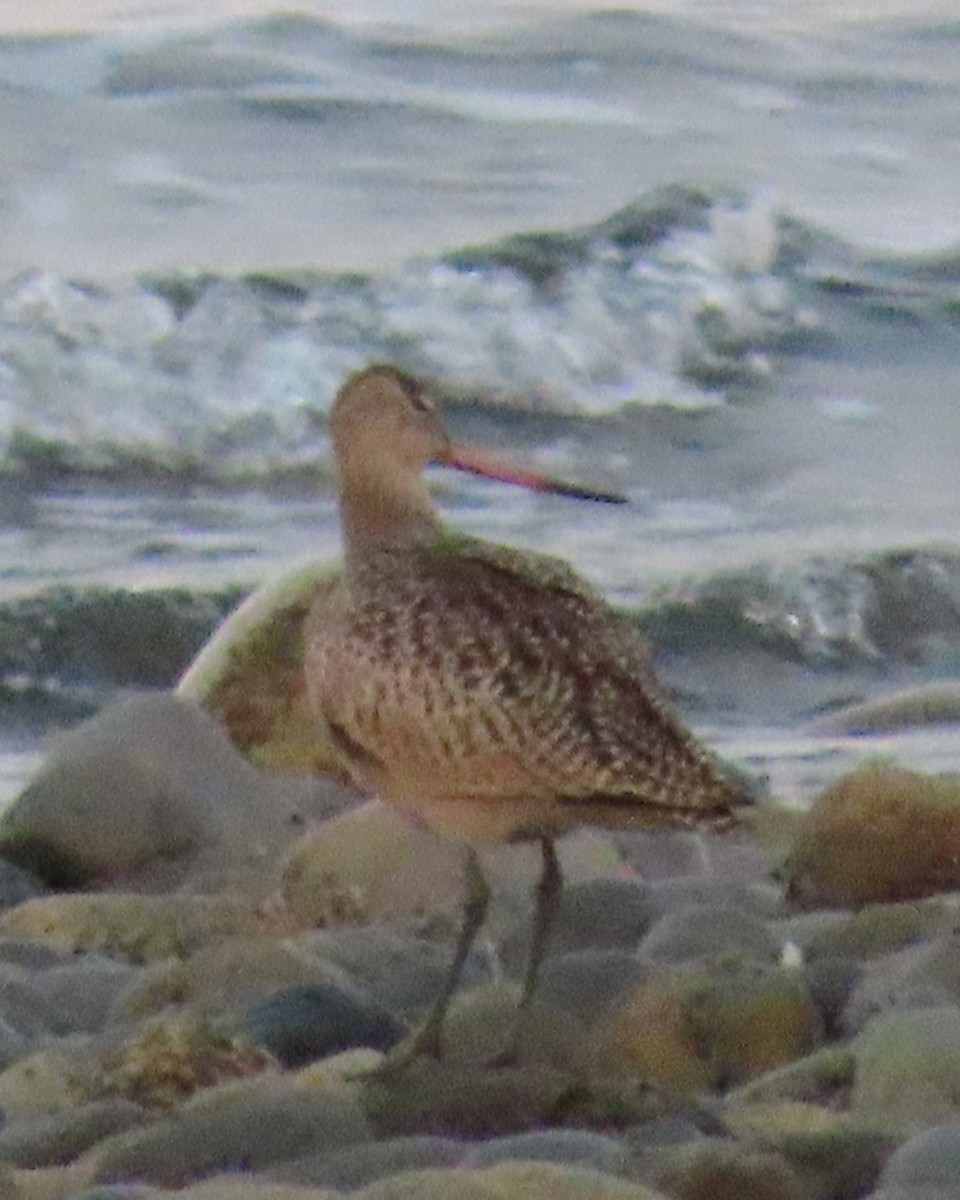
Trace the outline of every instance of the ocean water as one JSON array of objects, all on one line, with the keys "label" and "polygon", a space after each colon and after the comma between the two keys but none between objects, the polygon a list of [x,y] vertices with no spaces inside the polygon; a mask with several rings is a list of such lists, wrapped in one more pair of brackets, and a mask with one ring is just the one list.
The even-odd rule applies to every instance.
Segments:
[{"label": "ocean water", "polygon": [[[66,21],[56,8],[7,6],[0,31],[0,607],[22,604],[55,588],[213,591],[258,583],[305,553],[334,554],[339,544],[324,415],[344,374],[371,360],[389,360],[436,379],[457,433],[499,445],[552,472],[626,493],[628,507],[593,507],[438,473],[438,496],[454,521],[475,533],[568,556],[618,603],[645,614],[666,676],[690,719],[785,797],[803,803],[828,778],[873,751],[942,770],[960,767],[951,728],[838,741],[809,733],[817,714],[846,702],[956,676],[960,660],[960,496],[956,386],[960,364],[960,55],[960,21],[946,4],[738,2],[630,5],[393,3],[325,4],[101,5],[90,0]],[[21,676],[12,670],[0,792],[14,791],[59,715],[19,718]],[[58,695],[74,681],[36,673]]]}]

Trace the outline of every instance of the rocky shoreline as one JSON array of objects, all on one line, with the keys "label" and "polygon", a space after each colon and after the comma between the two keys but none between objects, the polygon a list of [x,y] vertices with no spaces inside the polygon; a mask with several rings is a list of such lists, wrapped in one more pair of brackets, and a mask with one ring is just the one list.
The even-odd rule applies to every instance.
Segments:
[{"label": "rocky shoreline", "polygon": [[375,1068],[429,1006],[450,959],[462,890],[458,845],[401,825],[389,811],[322,780],[261,774],[234,750],[208,715],[184,698],[161,693],[111,708],[64,739],[2,821],[4,915],[0,916],[0,1195],[29,1200],[183,1195],[263,1198],[536,1197],[817,1200],[948,1200],[960,1175],[960,989],[956,855],[960,834],[960,786],[883,765],[867,765],[822,795],[808,815],[765,806],[755,826],[723,834],[579,832],[561,843],[566,885],[558,930],[515,1066],[493,1066],[513,1027],[537,856],[532,848],[493,846],[483,853],[494,885],[494,910],[450,1019],[443,1062],[419,1061],[401,1075],[380,1077]]}]

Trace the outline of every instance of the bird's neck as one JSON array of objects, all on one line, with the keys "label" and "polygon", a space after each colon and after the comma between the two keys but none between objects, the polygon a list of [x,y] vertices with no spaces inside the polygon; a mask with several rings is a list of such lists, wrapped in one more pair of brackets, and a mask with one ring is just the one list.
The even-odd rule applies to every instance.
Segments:
[{"label": "bird's neck", "polygon": [[435,538],[442,527],[431,497],[419,475],[401,476],[389,471],[377,472],[366,470],[359,476],[348,471],[341,471],[340,484],[341,518],[348,566],[356,566],[387,551],[413,550]]}]

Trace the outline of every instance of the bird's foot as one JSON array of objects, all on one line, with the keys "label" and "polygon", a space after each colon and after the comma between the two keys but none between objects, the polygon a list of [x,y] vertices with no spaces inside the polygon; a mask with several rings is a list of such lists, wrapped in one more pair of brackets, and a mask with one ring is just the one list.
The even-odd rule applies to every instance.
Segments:
[{"label": "bird's foot", "polygon": [[388,1080],[396,1078],[410,1068],[416,1060],[426,1058],[438,1063],[443,1059],[441,1027],[431,1022],[426,1023],[417,1032],[401,1041],[390,1051],[379,1065],[370,1072],[370,1076],[377,1079]]}]

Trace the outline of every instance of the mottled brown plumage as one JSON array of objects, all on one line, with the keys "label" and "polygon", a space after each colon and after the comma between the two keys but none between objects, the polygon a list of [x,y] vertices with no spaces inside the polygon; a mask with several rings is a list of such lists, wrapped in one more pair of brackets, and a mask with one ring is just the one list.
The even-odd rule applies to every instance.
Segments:
[{"label": "mottled brown plumage", "polygon": [[[451,443],[418,382],[390,367],[373,367],[349,379],[335,401],[330,424],[339,472],[347,567],[341,586],[318,602],[308,619],[305,655],[306,677],[313,704],[330,729],[358,786],[442,832],[468,838],[540,838],[548,874],[556,869],[551,838],[579,824],[630,826],[717,821],[748,800],[672,713],[653,675],[642,640],[590,585],[558,559],[521,552],[452,533],[442,525],[421,477],[427,462],[436,461],[550,490],[571,490],[511,469]],[[532,993],[538,959],[532,965],[527,992]]]}]

